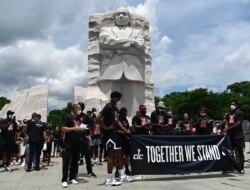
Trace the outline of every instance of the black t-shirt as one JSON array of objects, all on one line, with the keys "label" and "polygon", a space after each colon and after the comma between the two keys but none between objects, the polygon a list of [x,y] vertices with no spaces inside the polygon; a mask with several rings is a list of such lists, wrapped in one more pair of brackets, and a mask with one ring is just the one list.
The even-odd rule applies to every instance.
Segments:
[{"label": "black t-shirt", "polygon": [[61,139],[61,134],[59,130],[58,130],[53,133],[54,139],[56,142],[60,141]]},{"label": "black t-shirt", "polygon": [[11,120],[7,118],[2,120],[1,121],[1,127],[2,139],[5,141],[12,142],[10,143],[15,143],[17,131],[17,124],[13,119],[11,122]]},{"label": "black t-shirt", "polygon": [[[141,116],[137,115],[133,117],[132,122],[133,125],[145,125],[150,123],[150,117],[147,115],[144,116],[140,115]],[[143,128],[135,128],[135,132],[136,134],[147,135],[149,134],[147,129],[142,127]]]},{"label": "black t-shirt", "polygon": [[[67,143],[71,143],[80,142],[82,138],[81,137],[82,134],[80,132],[72,131],[71,132],[67,132],[65,133],[65,137],[64,142]],[[70,114],[66,116],[63,121],[62,126],[66,126],[67,127],[72,128],[76,125],[80,126],[80,122],[79,119],[75,118],[72,114]]]},{"label": "black t-shirt", "polygon": [[45,130],[47,137],[47,141],[48,143],[52,143],[53,139],[53,130],[51,125],[46,124],[45,127],[46,125]]},{"label": "black t-shirt", "polygon": [[[169,128],[165,126],[161,126],[159,125],[164,125],[168,124],[168,118],[167,113],[163,111],[164,112],[160,112],[156,110],[151,113],[151,122],[152,124],[156,124],[156,126],[152,126],[153,128],[153,130],[154,134],[163,135],[167,134],[167,132],[169,129]],[[160,126],[157,126],[158,125]]]},{"label": "black t-shirt", "polygon": [[238,122],[240,122],[240,126],[237,127],[228,131],[228,135],[231,137],[237,138],[241,138],[244,137],[242,126],[243,120],[244,119],[243,112],[242,112],[238,110],[233,112],[232,112],[228,114],[227,113],[226,119],[229,127],[233,125]]},{"label": "black t-shirt", "polygon": [[168,118],[167,113],[163,111],[164,112],[160,112],[156,110],[157,111],[153,111],[151,114],[151,123],[156,124],[160,124],[164,125],[168,124]]},{"label": "black t-shirt", "polygon": [[23,140],[26,136],[26,132],[23,126],[20,126],[18,129],[18,133],[17,131],[19,138],[23,138]]},{"label": "black t-shirt", "polygon": [[199,115],[198,120],[198,124],[196,126],[196,134],[199,135],[207,135],[209,134],[211,129],[210,130],[211,126],[209,124],[209,117],[208,115],[204,113],[205,114],[200,115],[202,114]]},{"label": "black t-shirt", "polygon": [[192,131],[192,125],[191,121],[181,121],[179,124],[181,133],[182,132],[186,132],[191,133]]},{"label": "black t-shirt", "polygon": [[36,120],[28,120],[27,125],[27,132],[29,139],[28,137],[28,142],[31,143],[43,143],[44,141],[44,133],[46,129],[46,124],[43,122]]},{"label": "black t-shirt", "polygon": [[113,131],[113,130],[117,130],[119,129],[118,122],[119,118],[118,117],[118,107],[117,109],[116,105],[111,105],[113,104],[110,103],[106,104],[106,105],[101,112],[100,112],[103,117],[104,124]]},{"label": "black t-shirt", "polygon": [[127,118],[125,117],[119,117],[119,119],[120,121],[127,130],[130,129],[130,126]]},{"label": "black t-shirt", "polygon": [[45,129],[47,136],[52,136],[53,135],[53,131],[52,126],[48,125],[44,125],[46,126]]}]

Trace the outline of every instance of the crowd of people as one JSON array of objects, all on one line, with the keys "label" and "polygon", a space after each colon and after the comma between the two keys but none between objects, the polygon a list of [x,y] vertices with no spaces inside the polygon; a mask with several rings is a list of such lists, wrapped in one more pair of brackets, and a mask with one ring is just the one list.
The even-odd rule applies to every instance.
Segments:
[{"label": "crowd of people", "polygon": [[[30,120],[25,119],[16,121],[15,115],[14,111],[9,110],[7,113],[7,117],[3,119],[0,119],[0,168],[3,172],[5,170],[10,172],[12,171],[11,166],[14,165],[19,165],[23,168],[28,172],[30,172],[33,166],[34,170],[40,171],[40,161],[41,153],[43,153],[42,162],[41,166],[43,167],[51,165],[50,159],[51,159],[52,144],[54,141],[54,151],[58,148],[59,143],[62,137],[58,136],[58,131],[54,132],[52,126],[52,122],[46,123],[41,121],[41,115],[39,114],[33,113]],[[53,151],[53,155],[56,154]]]},{"label": "crowd of people", "polygon": [[[68,187],[69,183],[78,185],[77,178],[79,171],[79,165],[82,165],[85,158],[87,174],[90,177],[97,177],[93,170],[93,165],[102,165],[105,160],[107,163],[107,178],[105,182],[106,186],[115,186],[120,185],[125,182],[131,182],[130,159],[130,140],[131,134],[136,135],[226,135],[229,137],[233,150],[235,150],[239,166],[243,175],[244,171],[244,150],[245,144],[242,126],[243,118],[243,114],[239,109],[239,104],[235,99],[231,102],[230,107],[231,111],[224,116],[224,120],[220,121],[215,121],[211,120],[206,112],[205,106],[200,108],[197,119],[191,118],[188,113],[183,113],[183,120],[177,120],[172,112],[170,108],[165,107],[164,103],[160,101],[157,106],[154,112],[147,114],[147,110],[145,105],[140,105],[136,114],[130,123],[127,117],[128,110],[124,107],[118,110],[117,105],[123,95],[121,93],[115,91],[110,94],[110,102],[99,112],[94,108],[90,111],[84,112],[85,107],[84,103],[73,104],[71,112],[63,120],[61,125],[53,129],[52,122],[45,123],[41,121],[41,115],[33,113],[30,120],[16,121],[14,111],[8,110],[6,118],[0,120],[0,169],[5,170],[10,172],[12,164],[16,163],[25,168],[26,172],[30,172],[34,170],[39,171],[41,167],[51,166],[51,156],[62,156],[62,187]],[[117,168],[114,176],[113,174],[113,168]],[[42,159],[42,164],[39,163]],[[41,154],[43,155],[41,160]]]}]

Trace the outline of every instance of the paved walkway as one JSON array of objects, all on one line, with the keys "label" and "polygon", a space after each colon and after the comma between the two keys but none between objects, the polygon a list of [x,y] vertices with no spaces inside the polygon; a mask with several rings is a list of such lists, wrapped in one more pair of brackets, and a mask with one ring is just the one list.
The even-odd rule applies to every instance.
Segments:
[{"label": "paved walkway", "polygon": [[[117,187],[105,187],[104,182],[106,175],[106,163],[102,166],[94,166],[93,170],[97,174],[97,178],[91,178],[86,176],[86,165],[80,166],[80,170],[79,179],[77,179],[81,182],[77,185],[69,185],[68,189],[106,189],[110,188],[119,189],[134,189],[138,190],[141,189],[145,190],[150,189],[187,190],[204,190],[208,189],[221,190],[228,190],[226,189],[235,190],[239,189],[244,190],[249,189],[250,185],[250,163],[246,163],[245,175],[239,175],[238,173],[234,173],[225,175],[221,175],[221,173],[193,174],[185,175],[168,175],[146,176],[144,180],[137,181]],[[26,172],[18,166],[13,166],[13,172],[0,172],[0,190],[56,190],[61,189],[61,158],[53,158],[54,166],[46,168],[38,172],[37,171],[33,171],[29,173]],[[247,153],[249,149],[247,142],[247,145],[245,153],[246,159],[250,159],[250,154]]]}]

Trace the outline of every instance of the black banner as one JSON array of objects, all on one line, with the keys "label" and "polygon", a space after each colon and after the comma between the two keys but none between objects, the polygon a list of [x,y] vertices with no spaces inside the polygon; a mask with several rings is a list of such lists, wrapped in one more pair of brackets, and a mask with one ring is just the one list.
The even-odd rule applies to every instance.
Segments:
[{"label": "black banner", "polygon": [[230,146],[229,140],[227,137],[219,136],[162,136],[154,135],[156,136],[142,135],[133,135],[131,139],[131,168],[133,174],[175,174],[194,173],[201,172],[224,171],[232,170],[232,161],[228,153]]}]

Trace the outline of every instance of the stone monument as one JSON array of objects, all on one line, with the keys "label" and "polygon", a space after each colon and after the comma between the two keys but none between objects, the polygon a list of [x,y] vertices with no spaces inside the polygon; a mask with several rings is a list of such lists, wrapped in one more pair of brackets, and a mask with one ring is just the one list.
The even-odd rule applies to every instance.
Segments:
[{"label": "stone monument", "polygon": [[15,111],[15,115],[17,119],[17,120],[30,119],[33,112],[35,112],[42,115],[41,120],[45,122],[47,121],[48,103],[48,85],[38,85],[30,88],[31,89],[26,89],[21,91],[17,91],[14,97],[12,98],[10,103],[5,105],[0,112],[0,118],[5,118],[8,110],[12,110]]},{"label": "stone monument", "polygon": [[138,109],[139,105],[144,104],[147,106],[149,112],[154,110],[154,100],[152,74],[152,69],[150,51],[150,44],[149,23],[146,18],[136,14],[130,13],[126,8],[119,8],[116,11],[104,14],[99,14],[91,15],[89,19],[89,37],[88,60],[88,85],[85,103],[86,105],[86,109],[90,109],[94,107],[100,110],[109,100],[109,96],[112,91],[119,91],[123,94],[119,107],[126,107],[128,110],[128,116],[131,117],[135,114]]}]

